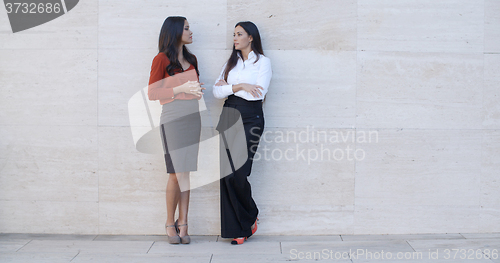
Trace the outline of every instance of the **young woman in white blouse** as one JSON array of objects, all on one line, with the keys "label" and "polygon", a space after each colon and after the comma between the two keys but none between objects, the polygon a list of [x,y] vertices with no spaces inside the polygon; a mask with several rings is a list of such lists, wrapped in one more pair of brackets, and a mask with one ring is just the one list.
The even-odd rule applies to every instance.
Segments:
[{"label": "young woman in white blouse", "polygon": [[[233,238],[231,244],[241,244],[257,230],[257,223],[258,209],[252,197],[250,184],[247,179],[251,172],[253,158],[258,146],[264,127],[264,118],[262,108],[263,99],[267,93],[272,74],[270,59],[264,56],[259,32],[254,23],[246,21],[237,23],[235,27],[233,51],[222,71],[213,88],[213,93],[216,98],[222,99],[226,98],[217,128],[221,138],[221,177],[220,182],[221,204],[221,237],[226,238]],[[246,147],[237,146],[246,143]],[[239,121],[241,116],[242,126]],[[239,141],[242,137],[243,142]]]}]

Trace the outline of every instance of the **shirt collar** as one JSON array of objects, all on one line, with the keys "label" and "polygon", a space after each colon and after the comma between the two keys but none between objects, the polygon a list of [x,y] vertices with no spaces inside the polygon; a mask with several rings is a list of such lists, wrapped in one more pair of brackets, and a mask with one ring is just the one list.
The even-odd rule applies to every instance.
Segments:
[{"label": "shirt collar", "polygon": [[[248,58],[248,60],[255,59],[256,57],[256,55],[253,50],[249,53]],[[239,51],[237,54],[239,58],[243,58],[242,57]]]}]

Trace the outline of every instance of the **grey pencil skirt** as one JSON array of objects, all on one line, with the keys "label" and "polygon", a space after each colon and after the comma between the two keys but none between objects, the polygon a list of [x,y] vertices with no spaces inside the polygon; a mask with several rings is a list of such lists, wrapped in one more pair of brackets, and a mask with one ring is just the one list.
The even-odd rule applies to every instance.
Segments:
[{"label": "grey pencil skirt", "polygon": [[172,102],[162,105],[162,113],[160,119],[160,133],[163,146],[167,173],[175,173],[197,171],[197,165],[201,128],[201,119],[199,111],[199,105],[197,100],[175,100]]}]

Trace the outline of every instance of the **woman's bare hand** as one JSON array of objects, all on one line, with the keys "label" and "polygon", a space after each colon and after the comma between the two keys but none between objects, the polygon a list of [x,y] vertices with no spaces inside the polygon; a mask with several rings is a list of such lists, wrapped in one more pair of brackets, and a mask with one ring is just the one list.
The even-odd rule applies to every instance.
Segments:
[{"label": "woman's bare hand", "polygon": [[263,88],[262,87],[258,85],[254,85],[245,83],[242,83],[237,85],[240,89],[238,90],[243,90],[249,93],[254,97],[256,98],[262,96],[262,92]]},{"label": "woman's bare hand", "polygon": [[194,95],[200,97],[204,94],[203,93],[202,91],[206,89],[200,86],[204,84],[205,83],[200,83],[197,81],[189,81],[184,84],[183,91],[184,93]]},{"label": "woman's bare hand", "polygon": [[219,80],[215,85],[215,86],[219,86],[228,85],[228,83],[224,80]]}]

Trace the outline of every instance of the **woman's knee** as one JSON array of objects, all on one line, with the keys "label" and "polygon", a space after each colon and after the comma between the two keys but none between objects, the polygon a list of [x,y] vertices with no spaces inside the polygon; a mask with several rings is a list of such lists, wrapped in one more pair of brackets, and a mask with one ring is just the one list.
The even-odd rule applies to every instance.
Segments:
[{"label": "woman's knee", "polygon": [[169,181],[176,182],[178,181],[178,174],[180,173],[169,173]]}]

